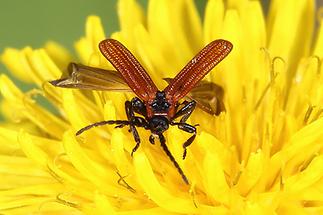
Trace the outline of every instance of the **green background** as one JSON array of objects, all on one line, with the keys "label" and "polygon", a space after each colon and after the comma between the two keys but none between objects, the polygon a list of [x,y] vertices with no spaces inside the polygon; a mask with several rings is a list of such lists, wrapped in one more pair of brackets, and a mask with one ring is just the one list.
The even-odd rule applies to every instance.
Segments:
[{"label": "green background", "polygon": [[[92,14],[99,15],[102,19],[103,24],[108,34],[118,29],[118,25],[116,9],[117,0],[46,0],[27,0],[23,1],[19,0],[1,0],[0,7],[0,51],[3,52],[4,47],[16,47],[20,48],[30,44],[33,47],[40,47],[49,39],[54,40],[62,44],[71,49],[73,46],[73,42],[77,40],[80,36],[84,34],[84,26],[86,17]],[[197,0],[196,2],[200,7],[205,4],[206,0]],[[147,0],[139,0],[140,3],[146,8]]]},{"label": "green background", "polygon": [[[117,0],[0,0],[0,53],[2,53],[5,47],[10,47],[21,48],[28,45],[34,48],[40,47],[48,40],[53,40],[62,44],[73,51],[73,43],[81,37],[84,33],[84,25],[87,16],[92,14],[100,16],[106,31],[107,35],[118,29],[118,24],[116,8]],[[203,14],[204,5],[208,0],[194,0],[200,13]],[[142,5],[146,8],[147,0],[137,0]],[[0,63],[0,73],[5,72],[5,68]],[[266,6],[269,0],[263,0]]]},{"label": "green background", "polygon": [[[30,46],[34,48],[42,47],[48,40],[53,40],[63,45],[73,52],[73,44],[84,34],[86,17],[89,15],[96,15],[100,16],[107,35],[118,29],[117,4],[117,0],[0,0],[0,53],[1,55],[6,47],[22,48],[26,46]],[[0,63],[0,73],[6,73],[15,81],[17,85],[25,91],[33,87],[20,82],[11,76],[2,63]],[[207,0],[195,0],[201,13]],[[137,0],[145,9],[147,6],[147,0]],[[45,101],[40,101],[46,106],[48,106]],[[0,110],[0,120],[2,119]]]},{"label": "green background", "polygon": [[[2,53],[5,47],[10,47],[21,48],[28,45],[35,48],[40,47],[48,40],[53,40],[58,42],[73,51],[73,43],[81,37],[84,33],[84,26],[87,15],[96,15],[100,16],[106,31],[107,35],[118,29],[118,22],[116,9],[117,7],[117,0],[0,0],[0,53]],[[201,14],[202,14],[207,0],[194,0]],[[147,6],[147,0],[137,0],[143,7]],[[270,0],[262,0],[262,3],[266,6]],[[0,73],[6,71],[0,63]],[[320,2],[323,0],[316,0]]]},{"label": "green background", "polygon": [[[117,9],[117,0],[42,0],[0,0],[0,53],[3,53],[4,47],[9,47],[22,48],[26,46],[31,46],[35,48],[41,47],[46,41],[51,40],[58,42],[73,51],[73,46],[74,42],[84,35],[85,23],[87,15],[99,15],[105,28],[107,35],[118,29]],[[207,0],[195,0],[201,13]],[[137,0],[143,7],[147,7],[147,0]],[[8,73],[3,65],[0,63],[0,73]]]},{"label": "green background", "polygon": [[[72,51],[74,42],[78,40],[84,33],[86,16],[91,15],[96,15],[100,16],[107,35],[118,29],[117,8],[117,0],[0,0],[0,55],[6,47],[22,48],[26,46],[31,46],[34,48],[40,48],[46,41],[51,40],[55,41],[63,45]],[[194,0],[199,10],[200,14],[203,14],[204,7],[207,0]],[[10,75],[4,66],[0,62],[0,73],[6,73]],[[143,7],[147,7],[147,0],[137,0]],[[30,87],[18,82],[15,80],[21,88],[25,90]],[[269,0],[263,0],[264,6],[268,5]],[[316,0],[322,4],[323,0]],[[1,112],[0,115],[1,120]]]}]

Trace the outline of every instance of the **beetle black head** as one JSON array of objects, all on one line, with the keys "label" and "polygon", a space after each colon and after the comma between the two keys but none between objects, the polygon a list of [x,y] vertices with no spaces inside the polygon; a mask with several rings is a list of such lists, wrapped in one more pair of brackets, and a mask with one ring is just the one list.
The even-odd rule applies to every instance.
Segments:
[{"label": "beetle black head", "polygon": [[156,134],[160,134],[162,133],[169,128],[169,122],[167,118],[163,116],[160,116],[156,115],[158,116],[153,116],[149,121],[149,127],[152,132],[152,133]]}]

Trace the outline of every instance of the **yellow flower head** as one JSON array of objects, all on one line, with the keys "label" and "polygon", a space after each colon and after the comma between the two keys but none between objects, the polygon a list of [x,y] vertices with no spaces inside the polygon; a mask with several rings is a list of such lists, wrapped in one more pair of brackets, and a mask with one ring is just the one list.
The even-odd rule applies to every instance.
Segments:
[{"label": "yellow flower head", "polygon": [[[264,17],[260,2],[256,0],[209,0],[206,5],[203,24],[192,0],[149,0],[147,16],[135,0],[119,0],[118,7],[121,30],[110,35],[127,46],[146,69],[158,87],[162,90],[166,85],[162,78],[175,76],[186,63],[204,46],[215,39],[221,38],[231,41],[234,47],[232,53],[205,78],[224,87],[224,102],[227,110],[219,116],[212,116],[200,110],[195,110],[189,120],[190,124],[199,124],[197,138],[189,147],[186,159],[182,161],[183,149],[182,144],[191,136],[175,127],[169,128],[165,133],[167,146],[190,181],[189,185],[185,184],[175,168],[158,144],[152,145],[148,141],[150,132],[139,128],[141,145],[132,158],[130,155],[135,143],[127,128],[115,129],[111,126],[97,127],[76,138],[75,132],[86,125],[103,120],[126,119],[124,103],[134,97],[134,94],[56,88],[47,82],[59,78],[66,72],[66,66],[72,61],[100,68],[114,69],[98,51],[98,43],[106,38],[99,18],[91,15],[86,22],[86,35],[74,44],[79,57],[75,59],[61,46],[53,42],[47,43],[44,48],[35,50],[29,47],[20,50],[9,48],[1,55],[2,62],[22,81],[36,84],[38,88],[24,93],[5,75],[0,76],[1,109],[6,118],[0,128],[0,213],[7,214],[220,214],[323,214],[323,79],[322,75],[323,37],[323,20],[320,16],[320,26],[314,39],[315,8],[314,0],[272,0],[267,18]],[[39,102],[40,97],[56,108],[49,109]]]}]

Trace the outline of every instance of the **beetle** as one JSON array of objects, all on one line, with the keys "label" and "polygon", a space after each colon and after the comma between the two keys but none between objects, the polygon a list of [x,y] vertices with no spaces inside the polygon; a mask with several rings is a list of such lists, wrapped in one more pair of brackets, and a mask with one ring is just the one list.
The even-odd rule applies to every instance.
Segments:
[{"label": "beetle", "polygon": [[[183,159],[185,159],[187,152],[187,148],[194,140],[197,134],[196,125],[191,125],[186,122],[198,104],[207,112],[218,115],[225,108],[222,102],[223,92],[222,88],[214,84],[201,81],[206,74],[210,71],[231,52],[233,46],[231,42],[222,39],[214,40],[206,46],[191,60],[187,64],[173,79],[164,79],[170,84],[163,90],[159,90],[143,67],[129,50],[117,40],[113,39],[107,39],[99,42],[99,48],[104,57],[110,62],[117,71],[109,71],[73,63],[69,64],[69,77],[56,80],[49,82],[54,86],[58,87],[88,89],[95,90],[111,90],[128,91],[129,87],[136,96],[132,100],[125,102],[125,109],[128,120],[110,120],[97,122],[80,129],[75,135],[79,135],[90,128],[114,123],[116,128],[122,128],[129,125],[129,130],[132,134],[136,143],[132,150],[131,157],[140,145],[140,138],[136,128],[139,127],[152,131],[149,140],[151,144],[155,144],[155,138],[158,138],[162,148],[175,166],[186,184],[190,183],[177,162],[167,147],[165,138],[163,134],[170,126],[176,126],[183,131],[193,134],[183,144]],[[195,93],[202,92],[201,88],[208,86],[206,89],[214,96],[207,96],[203,99],[200,99],[198,103],[193,99],[180,102],[180,100],[195,90]],[[217,106],[217,110],[212,110],[210,103],[206,102],[210,98],[215,98]],[[205,84],[198,84],[201,82]],[[175,120],[181,118],[176,122]]]}]

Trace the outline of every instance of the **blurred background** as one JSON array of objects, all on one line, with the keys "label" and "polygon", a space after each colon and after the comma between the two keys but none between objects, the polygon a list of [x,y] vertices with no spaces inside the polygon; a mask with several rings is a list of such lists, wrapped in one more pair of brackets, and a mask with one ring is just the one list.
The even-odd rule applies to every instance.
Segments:
[{"label": "blurred background", "polygon": [[[1,0],[0,7],[0,54],[5,47],[15,47],[20,48],[29,45],[35,48],[40,47],[49,39],[56,41],[71,49],[73,48],[73,43],[84,34],[84,30],[85,18],[89,15],[94,14],[100,16],[106,31],[107,35],[118,29],[118,25],[116,9],[117,0],[57,0],[43,1],[45,0],[30,0],[26,1],[16,0]],[[207,0],[195,0],[200,12],[203,13],[204,7]],[[139,0],[137,1],[145,7],[147,6],[147,0]],[[266,0],[262,2],[267,2],[270,0]]]},{"label": "blurred background", "polygon": [[[118,29],[118,25],[116,9],[117,0],[56,0],[51,0],[47,1],[41,0],[30,0],[26,1],[18,0],[1,0],[0,7],[0,53],[2,53],[5,47],[12,47],[21,48],[27,45],[31,46],[35,48],[40,47],[50,39],[58,42],[73,51],[73,43],[84,34],[84,23],[87,16],[92,14],[99,15],[102,19],[103,24],[106,30],[107,35]],[[194,0],[201,14],[202,14],[207,0]],[[265,10],[267,10],[270,0],[262,0]],[[145,8],[148,0],[138,0]],[[0,63],[0,73],[5,72],[5,68]],[[323,0],[316,0],[318,6],[323,4]]]},{"label": "blurred background", "polygon": [[[1,0],[0,7],[0,53],[2,53],[5,47],[12,47],[21,48],[28,45],[35,48],[40,47],[48,40],[53,40],[58,42],[73,51],[73,43],[81,37],[84,33],[84,26],[86,17],[91,14],[100,15],[107,35],[118,29],[118,25],[116,8],[117,0],[56,0],[51,0],[47,1],[41,0],[30,0],[26,1],[16,0]],[[202,14],[207,0],[194,0],[201,14]],[[265,10],[267,10],[270,0],[262,0]],[[145,8],[148,0],[138,0]],[[5,68],[0,64],[0,73],[5,72]],[[323,5],[323,0],[316,0],[318,5]]]},{"label": "blurred background", "polygon": [[[94,14],[100,16],[104,26],[107,35],[118,29],[118,24],[116,8],[117,0],[51,0],[47,1],[41,0],[30,0],[26,1],[18,0],[1,0],[0,7],[0,55],[6,47],[22,48],[26,46],[31,46],[34,48],[40,48],[46,41],[51,40],[55,41],[63,45],[72,51],[74,42],[84,35],[85,21],[87,16]],[[194,0],[201,15],[203,13],[207,0]],[[147,7],[147,0],[137,0],[143,7]],[[262,0],[266,12],[270,0]],[[5,68],[0,62],[0,73],[8,73]],[[323,0],[316,0],[317,4],[323,6]],[[26,86],[22,86],[20,82],[20,87],[26,89]]]}]

